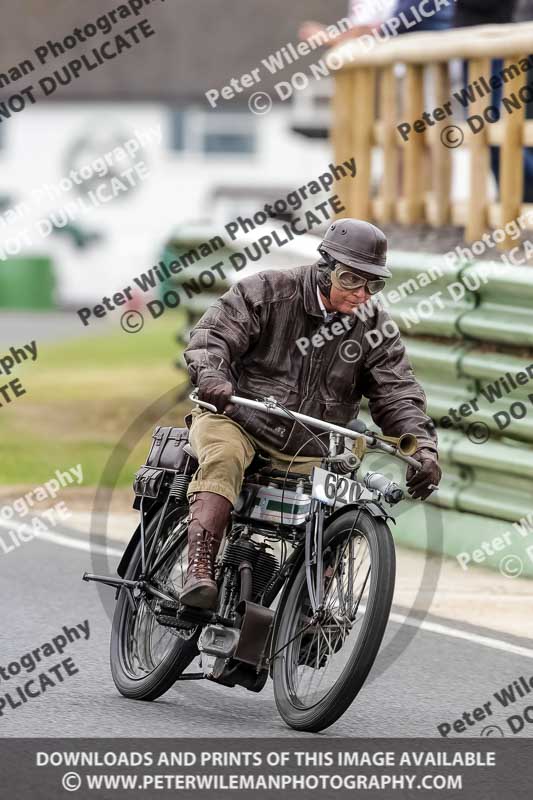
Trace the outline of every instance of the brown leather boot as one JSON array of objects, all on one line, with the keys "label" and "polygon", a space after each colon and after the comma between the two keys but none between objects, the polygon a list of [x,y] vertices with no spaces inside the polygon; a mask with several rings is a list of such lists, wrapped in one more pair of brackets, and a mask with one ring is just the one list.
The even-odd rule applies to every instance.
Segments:
[{"label": "brown leather boot", "polygon": [[180,598],[185,605],[208,609],[215,607],[218,593],[214,575],[214,561],[229,521],[232,504],[223,496],[210,492],[198,492],[191,496],[188,533],[188,566],[186,580]]}]

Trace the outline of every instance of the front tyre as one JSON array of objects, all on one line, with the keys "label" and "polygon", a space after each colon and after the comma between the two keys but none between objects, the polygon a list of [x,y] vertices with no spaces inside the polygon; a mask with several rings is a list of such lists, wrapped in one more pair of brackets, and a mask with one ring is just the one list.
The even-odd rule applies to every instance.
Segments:
[{"label": "front tyre", "polygon": [[[113,619],[110,648],[110,663],[113,680],[119,692],[126,697],[141,700],[155,700],[169,689],[198,653],[196,646],[198,631],[193,631],[188,639],[174,630],[159,624],[154,613],[154,599],[146,596],[134,597],[123,587],[119,594]],[[164,520],[154,550],[155,556],[163,559],[151,582],[175,596],[179,595],[185,581],[188,549],[186,514],[182,509],[168,512]],[[139,542],[125,575],[128,580],[138,580],[141,570],[141,546]],[[162,512],[158,511],[146,528],[146,541],[150,541],[157,527]]]},{"label": "front tyre", "polygon": [[334,723],[349,707],[362,687],[378,653],[387,623],[393,596],[395,577],[395,553],[393,539],[386,523],[363,509],[350,508],[336,518],[324,532],[323,556],[324,610],[320,621],[313,621],[304,562],[299,568],[284,606],[279,611],[281,619],[272,652],[279,653],[274,659],[273,676],[274,694],[278,710],[284,721],[295,730],[318,732]]}]

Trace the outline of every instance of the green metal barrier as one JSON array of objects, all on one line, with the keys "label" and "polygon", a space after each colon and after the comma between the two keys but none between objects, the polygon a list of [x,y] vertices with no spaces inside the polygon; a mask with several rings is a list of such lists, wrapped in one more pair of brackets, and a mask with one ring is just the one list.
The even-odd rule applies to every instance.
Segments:
[{"label": "green metal barrier", "polygon": [[533,316],[531,312],[533,305],[533,271],[527,267],[512,267],[497,263],[478,263],[465,266],[462,276],[463,281],[473,276],[478,279],[483,273],[487,279],[477,291],[477,307],[460,319],[460,330],[463,336],[481,341],[506,344],[512,346],[533,346]]}]

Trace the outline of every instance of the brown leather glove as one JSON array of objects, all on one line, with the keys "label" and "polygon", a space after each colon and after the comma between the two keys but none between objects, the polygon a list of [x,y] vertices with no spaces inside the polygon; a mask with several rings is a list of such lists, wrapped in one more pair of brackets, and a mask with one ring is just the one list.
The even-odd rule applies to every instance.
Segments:
[{"label": "brown leather glove", "polygon": [[417,472],[413,466],[408,466],[406,477],[406,484],[410,495],[415,499],[425,500],[429,497],[433,490],[430,486],[437,487],[441,479],[442,473],[438,463],[436,453],[428,449],[421,449],[414,454],[413,458],[420,462],[421,466]]},{"label": "brown leather glove", "polygon": [[210,403],[216,407],[220,414],[225,410],[231,410],[234,405],[229,403],[229,399],[233,392],[233,387],[231,383],[223,378],[220,374],[214,373],[206,373],[200,376],[198,386],[198,398],[203,401]]}]

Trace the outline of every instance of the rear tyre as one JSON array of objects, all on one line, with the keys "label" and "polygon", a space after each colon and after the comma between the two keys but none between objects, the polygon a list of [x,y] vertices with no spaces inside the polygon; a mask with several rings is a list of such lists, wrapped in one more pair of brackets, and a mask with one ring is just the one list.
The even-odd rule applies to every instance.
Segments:
[{"label": "rear tyre", "polygon": [[307,588],[305,564],[300,565],[285,604],[279,611],[281,619],[272,652],[282,651],[274,659],[273,676],[274,695],[279,713],[286,723],[296,730],[318,732],[334,723],[349,707],[362,687],[378,653],[387,623],[393,596],[395,577],[395,549],[390,530],[384,521],[374,517],[366,511],[352,508],[338,516],[324,532],[323,558],[325,614],[320,622],[312,622],[312,609]]},{"label": "rear tyre", "polygon": [[[187,639],[187,633],[180,635],[176,630],[160,625],[157,621],[153,610],[155,599],[142,597],[135,599],[133,609],[131,594],[123,587],[119,594],[113,620],[110,647],[110,663],[113,680],[119,692],[126,697],[139,700],[153,700],[164,694],[174,683],[198,653],[196,643],[199,633],[198,629],[192,629]],[[186,513],[182,508],[167,513],[160,532],[155,552],[162,553],[164,547],[169,555],[158,569],[153,583],[178,597],[185,581],[188,551]],[[141,546],[139,542],[124,577],[129,580],[137,580],[141,571]],[[157,527],[162,511],[151,520],[146,529],[146,540],[150,540]]]}]

